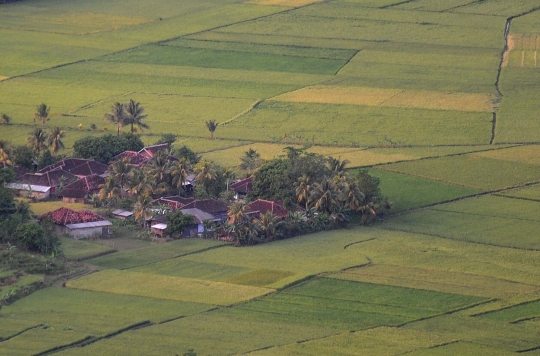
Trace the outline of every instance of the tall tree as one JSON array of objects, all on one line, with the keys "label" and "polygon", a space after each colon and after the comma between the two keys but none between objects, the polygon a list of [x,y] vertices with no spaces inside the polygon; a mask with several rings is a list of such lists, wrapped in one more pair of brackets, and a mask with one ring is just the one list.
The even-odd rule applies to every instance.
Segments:
[{"label": "tall tree", "polygon": [[53,154],[55,154],[60,150],[65,148],[64,144],[61,139],[65,137],[65,132],[58,127],[54,127],[51,131],[48,136],[48,143],[51,149]]},{"label": "tall tree", "polygon": [[214,120],[208,120],[210,121],[206,121],[206,125],[210,133],[210,138],[213,139],[214,137],[214,133],[219,124]]},{"label": "tall tree", "polygon": [[314,206],[318,211],[325,212],[331,214],[339,203],[340,199],[338,190],[336,185],[332,179],[326,179],[321,182],[317,182],[313,184],[312,188],[311,201],[311,206]]},{"label": "tall tree", "polygon": [[203,160],[197,164],[194,168],[194,172],[196,176],[195,178],[197,182],[203,185],[207,193],[209,193],[209,186],[211,181],[216,179],[216,172],[215,167],[213,163],[207,160]]},{"label": "tall tree", "polygon": [[131,194],[142,194],[151,195],[156,187],[156,183],[154,177],[145,170],[137,169],[133,169],[131,172],[128,184],[129,184]]},{"label": "tall tree", "polygon": [[41,120],[43,128],[45,126],[45,122],[48,118],[50,110],[50,106],[49,108],[44,102],[36,107],[36,111],[34,114],[34,122],[35,124],[36,120]]},{"label": "tall tree", "polygon": [[170,174],[172,179],[172,185],[178,189],[182,188],[184,191],[186,181],[189,173],[192,169],[190,162],[183,156],[179,161],[173,163]]},{"label": "tall tree", "polygon": [[124,187],[129,179],[129,175],[133,167],[129,164],[129,160],[126,158],[118,160],[114,161],[111,165],[111,175],[118,184],[120,189],[120,197],[123,198],[124,191]]},{"label": "tall tree", "polygon": [[261,166],[261,161],[260,154],[255,150],[251,148],[248,151],[244,152],[244,156],[242,157],[241,158],[241,163],[239,167],[241,170],[252,171]]},{"label": "tall tree", "polygon": [[142,226],[146,226],[146,221],[153,217],[153,211],[150,209],[152,201],[153,201],[151,197],[145,194],[140,194],[137,198],[137,202],[135,203],[134,208],[135,220],[140,221]]},{"label": "tall tree", "polygon": [[144,108],[139,104],[141,103],[136,102],[132,99],[130,99],[129,103],[125,104],[125,114],[126,124],[131,124],[131,133],[134,133],[134,125],[138,125],[136,126],[143,131],[143,129],[150,129],[149,125],[142,121],[148,116],[144,112]]},{"label": "tall tree", "polygon": [[105,201],[113,199],[119,196],[120,191],[118,187],[118,185],[114,177],[115,176],[109,176],[105,181],[105,183],[100,185],[99,198],[100,201]]},{"label": "tall tree", "polygon": [[126,116],[125,107],[122,103],[116,102],[112,107],[111,105],[111,110],[108,114],[107,112],[104,117],[109,121],[116,124],[117,126],[117,136],[120,136],[120,128],[126,124]]},{"label": "tall tree", "polygon": [[260,229],[264,234],[267,241],[275,237],[277,228],[281,222],[281,218],[274,215],[271,211],[268,211],[264,214],[260,214],[259,218],[255,219],[255,223],[257,223]]},{"label": "tall tree", "polygon": [[295,188],[295,192],[297,196],[297,202],[304,205],[306,209],[308,209],[308,205],[310,194],[311,187],[310,183],[310,179],[311,178],[304,174],[299,178],[295,185],[296,189]]},{"label": "tall tree", "polygon": [[47,148],[46,143],[47,143],[48,135],[42,128],[36,128],[31,132],[29,137],[27,138],[28,144],[28,146],[32,148],[33,151],[39,154],[42,149],[46,149]]},{"label": "tall tree", "polygon": [[332,172],[336,174],[344,171],[346,167],[346,165],[350,163],[350,161],[349,160],[345,160],[341,161],[340,160],[333,157],[329,157],[328,160],[328,167]]},{"label": "tall tree", "polygon": [[160,150],[155,153],[150,162],[150,174],[152,174],[157,184],[163,183],[168,185],[170,179],[171,163],[169,159],[169,150]]}]

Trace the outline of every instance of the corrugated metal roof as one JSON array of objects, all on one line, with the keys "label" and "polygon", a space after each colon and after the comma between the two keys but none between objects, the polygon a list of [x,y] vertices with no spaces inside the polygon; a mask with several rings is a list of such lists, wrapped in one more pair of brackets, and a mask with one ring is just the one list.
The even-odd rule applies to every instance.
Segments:
[{"label": "corrugated metal roof", "polygon": [[113,215],[116,215],[126,217],[132,216],[133,214],[132,212],[120,209],[117,209],[112,212]]},{"label": "corrugated metal roof", "polygon": [[20,183],[10,183],[6,184],[6,187],[11,189],[26,190],[31,190],[35,192],[40,192],[44,193],[50,191],[51,187],[47,186],[36,185]]},{"label": "corrugated metal roof", "polygon": [[109,221],[107,220],[103,220],[101,221],[87,222],[83,223],[71,224],[64,225],[69,229],[72,230],[77,229],[90,228],[97,227],[110,226],[113,224]]},{"label": "corrugated metal roof", "polygon": [[167,224],[165,224],[159,223],[161,224],[157,224],[150,227],[152,228],[161,230],[165,230],[167,228]]}]

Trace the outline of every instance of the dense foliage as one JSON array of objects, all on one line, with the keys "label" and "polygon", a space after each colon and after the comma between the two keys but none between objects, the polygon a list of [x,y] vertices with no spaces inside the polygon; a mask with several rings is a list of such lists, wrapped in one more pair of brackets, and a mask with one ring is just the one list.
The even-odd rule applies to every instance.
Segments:
[{"label": "dense foliage", "polygon": [[184,214],[178,210],[168,214],[166,218],[167,220],[167,233],[172,237],[176,238],[181,236],[183,232],[186,228],[195,224],[194,217],[190,215]]},{"label": "dense foliage", "polygon": [[99,137],[93,136],[88,136],[75,141],[73,146],[74,152],[74,156],[77,157],[89,159],[93,159],[102,163],[108,163],[115,156],[125,151],[140,151],[144,146],[144,144],[138,136],[131,133],[122,133],[121,135],[115,136],[111,134],[107,134]]}]

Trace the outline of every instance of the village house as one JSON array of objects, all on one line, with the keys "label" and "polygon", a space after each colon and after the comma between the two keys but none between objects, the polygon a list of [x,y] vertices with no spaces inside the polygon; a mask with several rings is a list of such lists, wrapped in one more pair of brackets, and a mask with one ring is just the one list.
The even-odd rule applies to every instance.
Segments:
[{"label": "village house", "polygon": [[49,217],[54,223],[58,234],[66,234],[75,239],[79,239],[91,237],[101,236],[109,234],[109,227],[112,223],[94,212],[87,210],[76,211],[65,207],[63,207],[41,215],[38,219],[41,221]]},{"label": "village house", "polygon": [[7,184],[6,187],[17,191],[17,194],[20,196],[38,199],[45,199],[52,195],[55,195],[58,189],[72,183],[77,180],[77,177],[71,173],[61,169],[57,169],[41,173],[29,173],[25,174],[16,182]]},{"label": "village house", "polygon": [[281,202],[277,201],[265,200],[259,199],[252,202],[247,205],[247,214],[258,218],[261,214],[263,215],[269,212],[278,217],[284,218],[288,215],[288,211]]},{"label": "village house", "polygon": [[191,197],[173,196],[169,196],[167,197],[162,197],[153,201],[152,201],[151,205],[154,206],[165,205],[169,206],[171,210],[177,210],[182,208],[188,204],[193,202],[196,200],[195,199]]},{"label": "village house", "polygon": [[186,237],[194,236],[198,236],[204,232],[204,222],[207,221],[219,222],[221,220],[215,218],[214,215],[197,208],[190,208],[186,209],[179,209],[184,214],[193,216],[195,223],[194,225],[188,227],[183,231],[182,235]]},{"label": "village house", "polygon": [[105,179],[98,175],[94,174],[89,176],[84,177],[70,184],[65,186],[63,190],[57,194],[64,202],[79,203],[85,203],[88,198],[93,194],[98,194],[100,189],[100,185],[105,183]]},{"label": "village house", "polygon": [[213,218],[210,220],[223,221],[228,219],[227,213],[229,208],[226,204],[219,200],[213,199],[206,199],[202,200],[196,200],[182,207],[181,209],[190,209],[194,208],[199,209],[206,213],[210,214]]},{"label": "village house", "polygon": [[246,178],[238,181],[230,185],[229,189],[235,192],[234,200],[244,200],[248,193],[252,191],[253,183],[253,176]]}]

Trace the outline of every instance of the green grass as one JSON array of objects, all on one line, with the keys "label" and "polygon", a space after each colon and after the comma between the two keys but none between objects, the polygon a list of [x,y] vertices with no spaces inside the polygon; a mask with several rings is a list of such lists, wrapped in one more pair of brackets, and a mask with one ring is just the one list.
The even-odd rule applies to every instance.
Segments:
[{"label": "green grass", "polygon": [[498,193],[504,196],[536,200],[540,201],[540,185],[534,185],[532,186],[531,186],[520,188],[513,189]]},{"label": "green grass", "polygon": [[106,61],[125,63],[139,63],[157,65],[192,66],[207,68],[240,69],[244,70],[265,71],[295,72],[311,74],[330,75],[338,71],[347,61],[346,59],[332,59],[295,56],[279,54],[257,53],[244,51],[238,52],[233,50],[198,48],[174,46],[147,46],[105,57],[102,59]]},{"label": "green grass", "polygon": [[154,263],[140,267],[131,268],[130,271],[177,277],[191,278],[214,281],[225,281],[238,275],[250,271],[249,268],[206,262],[189,261],[181,258],[175,258]]},{"label": "green grass", "polygon": [[263,287],[265,286],[274,284],[283,279],[292,275],[294,273],[276,270],[264,269],[258,269],[256,270],[237,275],[233,277],[226,279],[225,282],[243,285]]},{"label": "green grass", "polygon": [[82,240],[76,240],[71,238],[61,237],[62,246],[64,255],[67,259],[74,260],[86,259],[94,256],[110,252],[114,252],[115,250],[109,247],[99,244]]},{"label": "green grass", "polygon": [[389,213],[394,213],[451,200],[465,196],[476,194],[481,192],[481,190],[431,180],[424,178],[391,172],[385,171],[381,169],[370,169],[368,173],[380,179],[380,185],[381,193],[388,198],[394,204]]},{"label": "green grass", "polygon": [[484,3],[485,2],[475,3],[471,3],[467,6],[461,7],[453,11],[462,13],[473,14],[483,14],[488,15],[509,16],[519,14],[532,9],[538,5],[537,1],[531,0],[525,0],[514,3],[509,4],[505,2],[501,1],[496,1]]},{"label": "green grass", "polygon": [[200,304],[176,302],[131,296],[124,296],[52,287],[37,292],[10,305],[3,307],[2,312],[3,323],[18,325],[21,330],[28,325],[47,324],[46,328],[33,329],[0,344],[0,354],[10,355],[21,354],[32,354],[47,350],[52,347],[63,345],[90,336],[101,336],[136,323],[148,320],[155,322],[159,322],[178,317],[190,315],[207,310],[208,306]]},{"label": "green grass", "polygon": [[216,305],[227,305],[247,300],[272,292],[271,289],[237,285],[219,282],[215,282],[145,273],[109,269],[101,271],[67,283],[66,286],[70,288],[127,295],[131,295],[154,298],[177,301],[200,303]]},{"label": "green grass", "polygon": [[105,256],[95,258],[87,261],[91,264],[100,267],[107,268],[124,269],[149,264],[163,260],[170,259],[200,251],[207,249],[227,245],[213,240],[193,239],[182,239],[175,241],[169,242],[144,248],[120,252]]},{"label": "green grass", "polygon": [[[381,167],[385,170],[408,174],[415,176],[441,181],[446,183],[455,184],[478,189],[489,190],[501,189],[539,180],[540,174],[540,167],[527,164],[480,157],[471,154],[466,156],[444,157],[442,158],[392,164]],[[454,168],[459,166],[459,170]]]}]

